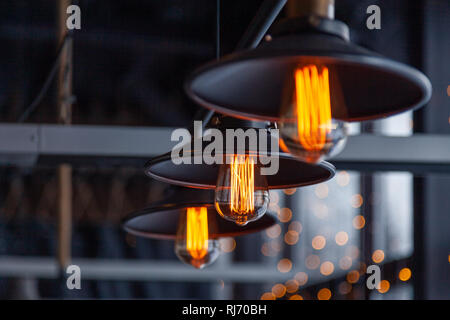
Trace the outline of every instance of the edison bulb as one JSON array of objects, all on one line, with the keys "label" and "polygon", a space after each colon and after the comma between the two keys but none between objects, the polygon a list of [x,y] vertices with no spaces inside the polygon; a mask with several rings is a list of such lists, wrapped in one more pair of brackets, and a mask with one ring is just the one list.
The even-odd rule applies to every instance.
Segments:
[{"label": "edison bulb", "polygon": [[220,167],[215,194],[215,206],[218,213],[227,220],[232,221],[241,226],[244,226],[250,222],[255,221],[262,217],[267,211],[269,200],[268,184],[265,176],[261,175],[261,168],[256,162],[256,157],[247,155],[234,155],[230,157],[229,164],[224,164]]},{"label": "edison bulb", "polygon": [[220,253],[220,249],[218,241],[210,238],[210,234],[214,233],[215,226],[213,219],[208,218],[207,207],[194,207],[192,208],[187,208],[186,212],[182,213],[180,216],[175,244],[175,252],[177,256],[181,261],[198,269],[201,269],[211,264],[216,261]]},{"label": "edison bulb", "polygon": [[326,157],[332,156],[340,152],[344,147],[347,136],[348,127],[345,122],[333,119],[332,110],[332,99],[341,100],[337,93],[339,92],[338,87],[333,91],[337,97],[332,97],[330,91],[330,73],[328,68],[323,66],[319,67],[313,64],[304,66],[296,68],[289,82],[294,85],[288,86],[289,91],[284,98],[279,124],[280,130],[280,145],[283,150],[290,153],[304,161],[314,163],[321,161]]}]

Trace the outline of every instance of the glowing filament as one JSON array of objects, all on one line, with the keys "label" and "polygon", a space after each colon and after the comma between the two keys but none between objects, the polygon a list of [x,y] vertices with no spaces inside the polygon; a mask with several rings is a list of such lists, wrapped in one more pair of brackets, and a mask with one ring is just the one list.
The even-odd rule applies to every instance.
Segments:
[{"label": "glowing filament", "polygon": [[203,207],[199,208],[187,208],[187,217],[186,246],[187,250],[194,259],[202,259],[208,252],[208,229],[207,208]]},{"label": "glowing filament", "polygon": [[235,155],[230,165],[231,167],[231,198],[230,209],[238,214],[243,215],[254,213],[255,209],[254,196],[254,169],[255,161],[252,157],[241,155]]},{"label": "glowing filament", "polygon": [[297,114],[298,136],[301,144],[306,150],[315,151],[319,151],[323,149],[326,142],[327,135],[331,130],[331,105],[330,98],[329,75],[328,68],[324,67],[320,74],[316,66],[312,65],[295,70],[296,110]]}]

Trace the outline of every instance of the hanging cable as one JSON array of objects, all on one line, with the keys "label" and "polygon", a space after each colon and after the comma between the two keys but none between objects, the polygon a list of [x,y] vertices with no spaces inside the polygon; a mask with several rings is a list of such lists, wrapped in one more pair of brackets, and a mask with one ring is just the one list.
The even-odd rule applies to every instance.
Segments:
[{"label": "hanging cable", "polygon": [[42,101],[49,89],[51,85],[52,81],[55,77],[59,69],[59,65],[61,60],[62,54],[67,44],[72,37],[70,32],[66,34],[63,40],[60,44],[58,49],[56,58],[46,79],[43,85],[35,99],[32,102],[25,110],[19,118],[18,121],[20,123],[25,122],[31,114],[32,114]]}]

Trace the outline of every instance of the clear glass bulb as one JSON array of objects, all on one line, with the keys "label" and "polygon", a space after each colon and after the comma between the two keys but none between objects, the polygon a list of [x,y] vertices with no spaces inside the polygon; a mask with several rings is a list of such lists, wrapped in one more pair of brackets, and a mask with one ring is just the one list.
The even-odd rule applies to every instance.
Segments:
[{"label": "clear glass bulb", "polygon": [[220,249],[218,240],[210,239],[210,234],[215,233],[215,224],[213,218],[208,218],[207,207],[194,207],[192,208],[187,208],[185,213],[180,214],[180,217],[175,244],[175,252],[177,256],[181,261],[198,269],[201,269],[215,262],[220,254]]},{"label": "clear glass bulb", "polygon": [[[326,66],[319,67],[313,64],[296,68],[292,76],[294,81],[290,80],[293,86],[288,87],[290,91],[284,98],[279,124],[280,132],[280,146],[283,151],[290,153],[304,161],[314,163],[321,161],[326,157],[332,156],[340,152],[344,147],[347,137],[347,123],[332,118],[332,104],[330,90],[330,77],[329,70]],[[340,92],[337,88],[334,92]],[[335,99],[341,100],[340,96]]]},{"label": "clear glass bulb", "polygon": [[269,200],[268,184],[265,176],[261,175],[260,167],[256,162],[256,157],[247,155],[232,155],[228,164],[221,165],[219,172],[215,194],[215,206],[218,213],[227,220],[232,221],[241,226],[244,226],[250,222],[255,221],[262,217],[267,211]]}]

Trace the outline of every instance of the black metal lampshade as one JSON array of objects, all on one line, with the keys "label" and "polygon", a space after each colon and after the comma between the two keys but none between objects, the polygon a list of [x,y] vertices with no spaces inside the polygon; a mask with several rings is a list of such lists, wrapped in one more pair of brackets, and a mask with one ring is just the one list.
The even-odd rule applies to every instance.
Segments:
[{"label": "black metal lampshade", "polygon": [[[269,155],[279,157],[279,168],[275,175],[265,175],[269,189],[287,189],[308,186],[324,182],[333,178],[335,174],[335,167],[331,164],[324,161],[317,164],[313,163],[306,163],[287,153],[271,149],[273,140],[278,140],[277,136],[272,135],[267,123],[255,121],[242,120],[229,117],[219,117],[219,123],[213,127],[223,132],[229,129],[243,129],[266,130],[268,147],[266,151],[257,150],[253,153],[247,143],[246,148],[246,154],[251,154],[263,157]],[[182,154],[182,159],[190,159],[190,164],[182,164],[176,165],[172,160],[172,153],[167,153],[161,156],[151,159],[145,166],[145,173],[150,177],[163,182],[175,185],[194,188],[207,189],[214,189],[216,187],[220,164],[206,164],[202,158],[203,156],[202,151],[209,142],[205,142],[200,139],[202,150],[196,150],[192,148],[187,152]],[[231,154],[227,148],[227,138],[224,132],[223,150],[215,152],[217,156],[224,157]],[[202,164],[195,164],[198,157]],[[258,136],[258,147],[260,138]],[[235,150],[234,154],[239,153]],[[192,145],[196,145],[194,141]]]},{"label": "black metal lampshade", "polygon": [[289,19],[281,23],[273,29],[271,41],[267,41],[255,49],[232,54],[199,69],[187,80],[185,88],[189,96],[196,102],[205,107],[226,115],[249,119],[275,121],[279,120],[282,96],[287,87],[293,86],[293,71],[300,65],[313,64],[326,66],[330,71],[330,90],[333,118],[349,122],[378,119],[420,107],[429,101],[431,94],[431,85],[427,77],[419,71],[406,65],[391,60],[349,42],[349,29],[343,22],[311,16],[312,17]]},{"label": "black metal lampshade", "polygon": [[210,239],[215,239],[227,237],[233,237],[258,232],[271,227],[277,222],[272,214],[267,213],[260,219],[252,223],[242,227],[235,224],[220,217],[216,211],[212,200],[214,195],[212,191],[183,188],[177,190],[163,202],[158,202],[150,207],[131,214],[130,216],[123,221],[123,228],[128,232],[134,235],[149,238],[168,240],[175,240],[180,215],[189,207],[207,207],[208,219],[214,219],[214,223],[217,227],[215,233],[209,234]]},{"label": "black metal lampshade", "polygon": [[[204,164],[185,164],[175,165],[172,161],[170,152],[151,160],[145,165],[145,171],[147,175],[160,181],[181,186],[206,189],[215,189],[220,165],[214,164],[210,165]],[[285,189],[301,187],[325,182],[334,177],[335,171],[335,167],[331,164],[327,162],[322,162],[318,164],[305,163],[286,153],[279,153],[279,169],[277,174],[266,176],[269,189]],[[191,154],[186,156],[193,158],[196,156],[193,150]]]}]

